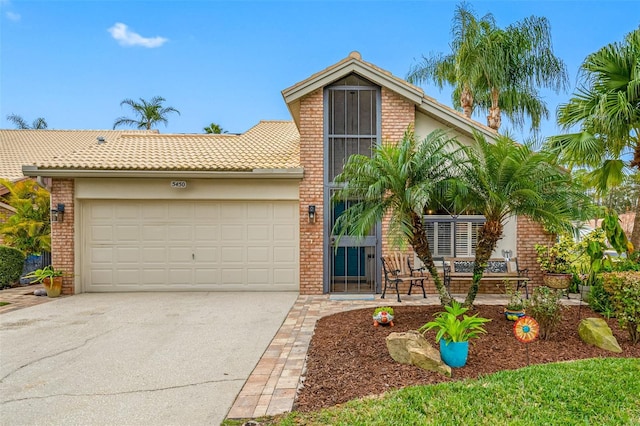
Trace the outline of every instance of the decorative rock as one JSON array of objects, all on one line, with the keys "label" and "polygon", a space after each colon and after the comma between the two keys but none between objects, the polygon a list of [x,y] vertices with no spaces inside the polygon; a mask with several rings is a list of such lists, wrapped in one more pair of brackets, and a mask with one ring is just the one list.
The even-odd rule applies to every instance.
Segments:
[{"label": "decorative rock", "polygon": [[44,289],[37,289],[34,291],[34,295],[37,296],[47,296],[46,290]]},{"label": "decorative rock", "polygon": [[392,333],[387,336],[386,341],[387,347],[391,356],[396,362],[413,365],[429,371],[435,371],[445,375],[451,378],[451,368],[442,361],[438,350],[432,347],[422,335],[418,331],[413,330],[403,333]]},{"label": "decorative rock", "polygon": [[578,327],[578,332],[581,339],[587,343],[603,349],[618,353],[622,353],[622,350],[618,343],[606,321],[600,318],[586,318],[581,321]]}]

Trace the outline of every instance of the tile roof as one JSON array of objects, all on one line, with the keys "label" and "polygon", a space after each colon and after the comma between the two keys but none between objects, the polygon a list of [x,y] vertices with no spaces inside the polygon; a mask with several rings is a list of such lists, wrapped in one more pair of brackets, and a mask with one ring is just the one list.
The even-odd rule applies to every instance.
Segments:
[{"label": "tile roof", "polygon": [[[195,171],[250,171],[256,169],[277,169],[300,168],[299,153],[299,135],[297,129],[292,121],[262,121],[243,134],[171,134],[123,132],[115,137],[105,137],[106,141],[99,145],[94,136],[91,144],[58,155],[40,156],[34,160],[21,163],[34,165],[41,169],[92,170]],[[68,131],[69,135],[76,131]]]},{"label": "tile roof", "polygon": [[23,179],[22,165],[39,163],[89,148],[97,143],[97,137],[103,137],[108,141],[114,140],[124,134],[136,134],[157,133],[157,130],[148,131],[122,130],[28,130],[0,129],[0,177],[13,181]]}]

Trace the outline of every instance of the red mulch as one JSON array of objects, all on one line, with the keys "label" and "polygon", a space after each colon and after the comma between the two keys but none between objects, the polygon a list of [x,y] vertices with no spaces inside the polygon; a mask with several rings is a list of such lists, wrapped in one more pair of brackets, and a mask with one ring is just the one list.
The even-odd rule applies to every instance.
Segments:
[{"label": "red mulch", "polygon": [[[432,319],[434,314],[442,310],[441,306],[395,306],[395,327],[372,325],[373,308],[349,311],[322,318],[317,324],[308,352],[306,378],[295,403],[295,410],[310,411],[335,405],[354,399],[412,385],[425,385],[477,377],[503,370],[512,370],[527,366],[527,348],[514,337],[512,330],[514,322],[505,319],[501,306],[476,306],[473,313],[478,312],[479,316],[492,319],[486,326],[487,334],[473,340],[469,350],[469,357],[466,367],[454,369],[451,379],[437,373],[422,370],[417,367],[395,363],[386,350],[385,337],[392,332],[402,332],[418,328]],[[627,331],[621,330],[615,318],[607,321],[623,351],[620,355],[582,343],[577,333],[578,324],[581,318],[602,317],[585,306],[571,306],[563,310],[563,321],[547,342],[538,340],[528,344],[530,364],[536,364],[599,357],[640,357],[640,345],[631,345]],[[425,335],[436,349],[434,329]]]}]

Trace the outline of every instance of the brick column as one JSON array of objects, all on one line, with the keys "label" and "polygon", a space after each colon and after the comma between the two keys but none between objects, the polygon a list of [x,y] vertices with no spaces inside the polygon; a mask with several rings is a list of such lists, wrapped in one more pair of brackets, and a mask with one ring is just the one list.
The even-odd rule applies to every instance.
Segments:
[{"label": "brick column", "polygon": [[537,253],[535,250],[535,244],[548,244],[552,236],[544,231],[543,227],[526,216],[517,216],[517,250],[518,264],[520,269],[528,268],[530,277],[529,292],[536,286],[542,285],[542,278],[543,274],[537,261]]},{"label": "brick column", "polygon": [[[415,125],[415,105],[410,101],[383,87],[381,90],[381,113],[382,143],[390,143],[395,144],[401,140],[409,125]],[[394,251],[387,234],[390,220],[390,214],[387,214],[382,221],[381,227],[382,227],[381,243],[382,256],[387,255]],[[407,248],[407,254],[413,257],[413,250],[409,245]],[[400,288],[401,293],[406,293],[408,290],[408,283],[405,288]],[[384,276],[382,272],[382,285],[384,287]]]},{"label": "brick column", "polygon": [[[324,289],[323,284],[323,268],[324,246],[323,234],[324,200],[323,194],[324,188],[323,171],[324,157],[323,140],[323,89],[320,88],[302,99],[300,105],[300,122],[299,126],[300,140],[300,161],[304,171],[304,177],[299,187],[300,231],[300,294],[322,294]],[[315,223],[309,224],[308,209],[313,204],[316,208],[316,218]]]},{"label": "brick column", "polygon": [[62,222],[52,222],[51,231],[51,239],[52,261],[53,267],[65,272],[63,283],[62,294],[75,294],[74,277],[75,262],[74,251],[75,244],[74,231],[75,205],[74,206],[74,179],[53,179],[51,190],[51,205],[53,209],[60,203],[65,205],[64,217]]}]

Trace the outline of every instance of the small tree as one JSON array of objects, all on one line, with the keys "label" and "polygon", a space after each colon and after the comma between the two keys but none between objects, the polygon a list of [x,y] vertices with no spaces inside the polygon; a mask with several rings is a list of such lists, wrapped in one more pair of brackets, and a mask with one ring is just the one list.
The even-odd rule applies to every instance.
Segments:
[{"label": "small tree", "polygon": [[228,131],[224,129],[218,124],[212,122],[211,124],[203,129],[206,133],[211,134],[223,134],[228,133]]},{"label": "small tree", "polygon": [[36,130],[47,129],[48,125],[45,119],[41,117],[36,118],[31,125],[26,122],[22,117],[16,114],[11,114],[7,116],[7,120],[13,123],[19,129],[24,130],[31,129]]},{"label": "small tree", "polygon": [[14,183],[0,178],[0,183],[10,190],[6,202],[16,210],[14,214],[8,218],[6,222],[0,225],[0,232],[4,234],[4,243],[9,246],[17,248],[27,255],[32,254],[38,254],[44,251],[50,251],[51,247],[50,224],[50,193],[32,180],[25,180]]}]

